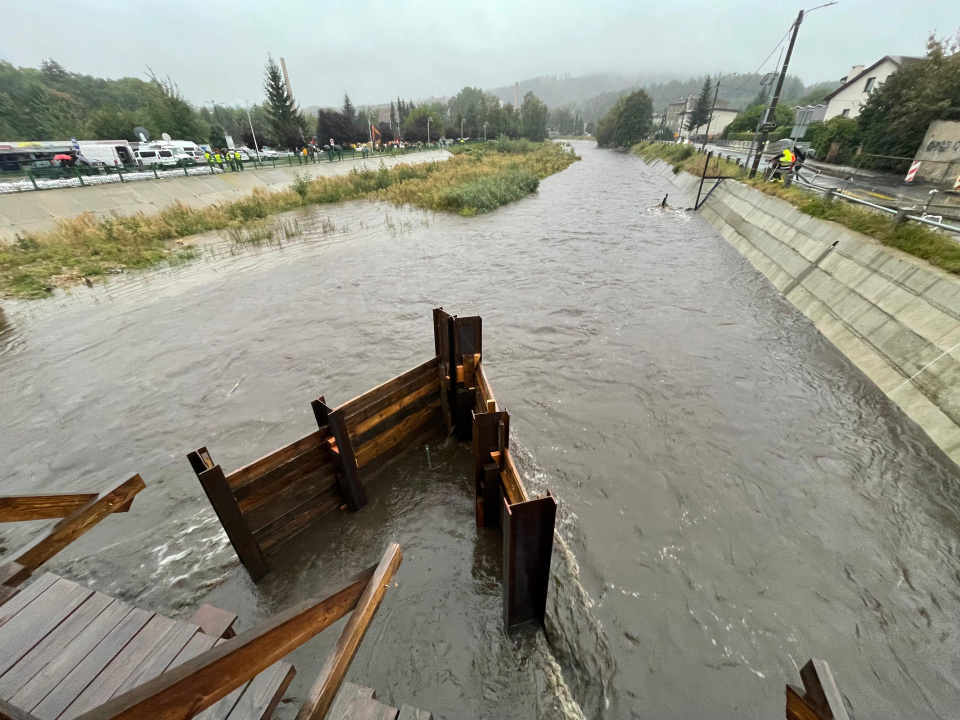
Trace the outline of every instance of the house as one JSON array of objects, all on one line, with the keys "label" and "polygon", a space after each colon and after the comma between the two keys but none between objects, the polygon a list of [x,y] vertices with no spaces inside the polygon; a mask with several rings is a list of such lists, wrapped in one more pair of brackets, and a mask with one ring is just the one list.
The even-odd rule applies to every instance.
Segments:
[{"label": "house", "polygon": [[[679,138],[684,140],[692,136],[701,134],[707,130],[706,125],[695,128],[691,132],[687,127],[687,117],[693,111],[698,97],[691,95],[686,98],[669,104],[666,111],[665,125]],[[709,127],[709,137],[713,138],[720,135],[726,127],[739,113],[735,110],[729,109],[726,101],[718,99],[714,108],[712,118]]]},{"label": "house", "polygon": [[841,79],[841,87],[826,96],[827,109],[824,118],[824,122],[838,116],[856,118],[872,93],[877,89],[894,73],[906,63],[917,60],[917,58],[895,55],[888,55],[867,68],[862,65],[853,66],[847,76]]}]

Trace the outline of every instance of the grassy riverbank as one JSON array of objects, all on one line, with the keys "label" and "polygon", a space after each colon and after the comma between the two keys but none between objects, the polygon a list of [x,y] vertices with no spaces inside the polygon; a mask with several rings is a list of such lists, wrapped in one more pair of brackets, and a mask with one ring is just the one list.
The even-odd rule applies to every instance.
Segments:
[{"label": "grassy riverbank", "polygon": [[[900,250],[920,258],[951,273],[960,274],[960,244],[943,234],[916,223],[905,223],[895,227],[889,216],[841,201],[827,202],[823,197],[795,188],[783,188],[782,184],[763,182],[761,175],[750,181],[747,169],[732,162],[713,158],[710,163],[710,174],[728,175],[765,193],[788,201],[801,212],[816,218],[836,222],[850,229],[871,237],[883,244]],[[675,172],[685,171],[698,176],[703,172],[706,155],[696,153],[693,146],[661,143],[641,143],[633,147],[633,152],[648,162],[659,159],[672,164]]]},{"label": "grassy riverbank", "polygon": [[88,213],[59,223],[54,231],[21,237],[13,244],[0,246],[0,297],[38,298],[47,295],[52,288],[73,285],[124,269],[140,269],[165,264],[180,264],[198,257],[200,250],[194,247],[177,248],[173,241],[212,230],[239,228],[251,223],[261,223],[270,216],[300,207],[366,198],[380,198],[402,206],[407,204],[438,211],[453,211],[469,217],[520,199],[537,189],[540,180],[569,166],[578,157],[556,143],[532,143],[525,141],[492,141],[485,144],[454,148],[452,158],[444,161],[360,170],[355,168],[349,174],[308,179],[300,176],[288,190],[273,192],[257,189],[248,197],[203,208],[192,208],[177,202],[152,215],[141,214],[100,218]]}]

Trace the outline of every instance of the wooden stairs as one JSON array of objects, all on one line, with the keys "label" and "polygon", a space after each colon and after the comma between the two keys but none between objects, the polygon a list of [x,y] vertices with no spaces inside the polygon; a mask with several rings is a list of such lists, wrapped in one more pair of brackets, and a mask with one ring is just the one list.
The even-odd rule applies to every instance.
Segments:
[{"label": "wooden stairs", "polygon": [[404,704],[399,710],[376,700],[374,690],[348,682],[344,682],[331,707],[326,720],[431,720],[432,714]]}]

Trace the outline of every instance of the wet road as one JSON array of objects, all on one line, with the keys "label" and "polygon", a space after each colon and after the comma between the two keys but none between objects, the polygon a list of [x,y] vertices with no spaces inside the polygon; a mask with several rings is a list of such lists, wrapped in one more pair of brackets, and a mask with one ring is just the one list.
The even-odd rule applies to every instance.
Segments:
[{"label": "wet road", "polygon": [[[348,677],[377,689],[379,697],[417,705],[445,717],[556,717],[557,693],[570,693],[589,718],[771,718],[783,715],[783,686],[810,655],[828,660],[857,717],[956,718],[959,678],[960,576],[957,467],[707,224],[694,214],[649,208],[674,189],[632,157],[580,145],[583,161],[543,182],[538,195],[479,218],[443,217],[363,203],[303,213],[304,238],[278,249],[210,251],[194,266],[137,277],[44,303],[9,305],[0,361],[0,452],[6,459],[0,492],[99,488],[140,471],[149,486],[129,516],[112,518],[52,566],[161,611],[208,601],[239,611],[248,623],[291,604],[352,568],[374,561],[390,538],[405,546],[405,562]],[[310,399],[322,393],[336,404],[419,362],[432,352],[431,307],[484,317],[485,362],[499,400],[509,409],[521,467],[533,488],[551,487],[561,502],[563,544],[556,555],[548,649],[539,637],[504,638],[500,626],[498,540],[473,529],[466,449],[431,444],[432,469],[420,452],[373,486],[370,508],[356,517],[342,516],[285,549],[274,574],[255,588],[239,570],[183,456],[202,443],[229,469],[311,431]],[[300,671],[291,692],[303,696],[336,636],[331,633],[293,656]],[[6,529],[7,546],[24,537]]]}]

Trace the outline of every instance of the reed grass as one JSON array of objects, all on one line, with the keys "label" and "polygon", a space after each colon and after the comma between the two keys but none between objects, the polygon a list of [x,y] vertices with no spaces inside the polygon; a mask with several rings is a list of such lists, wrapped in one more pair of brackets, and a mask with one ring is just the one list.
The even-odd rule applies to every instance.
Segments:
[{"label": "reed grass", "polygon": [[[235,245],[275,242],[302,234],[298,226],[265,223],[267,217],[309,205],[334,203],[363,198],[378,198],[400,205],[411,205],[438,211],[453,211],[468,216],[486,212],[535,192],[540,180],[567,167],[579,158],[560,144],[505,140],[458,148],[449,160],[352,171],[348,174],[311,179],[298,174],[290,189],[275,192],[258,188],[245,198],[196,209],[177,202],[153,214],[99,217],[89,213],[60,222],[49,232],[18,236],[13,244],[0,244],[0,297],[43,298],[56,287],[64,287],[125,269],[141,269],[164,264],[178,266],[199,256],[197,247],[177,247],[171,241],[209,231],[228,229],[228,236]],[[327,219],[322,227],[325,235],[334,224]]]}]

